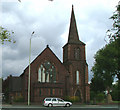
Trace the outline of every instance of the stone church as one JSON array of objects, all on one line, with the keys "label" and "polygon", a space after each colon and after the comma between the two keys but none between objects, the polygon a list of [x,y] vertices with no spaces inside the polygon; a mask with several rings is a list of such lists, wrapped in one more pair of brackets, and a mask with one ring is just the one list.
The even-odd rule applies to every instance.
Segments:
[{"label": "stone church", "polygon": [[[86,61],[85,48],[85,43],[79,40],[79,36],[78,34],[76,22],[74,12],[73,5],[71,14],[69,31],[67,43],[63,46],[63,62],[61,62],[58,58],[53,52],[48,45],[46,47],[35,59],[31,64],[31,73],[30,82],[31,80],[30,86],[31,84],[30,91],[30,98],[31,102],[40,102],[46,97],[60,97],[64,99],[67,96],[71,96],[69,97],[78,96],[81,103],[86,103],[90,101],[90,88],[88,82],[88,65]],[[21,80],[21,93],[26,101],[27,101],[28,93],[28,80],[29,68],[28,66],[20,76]]]}]

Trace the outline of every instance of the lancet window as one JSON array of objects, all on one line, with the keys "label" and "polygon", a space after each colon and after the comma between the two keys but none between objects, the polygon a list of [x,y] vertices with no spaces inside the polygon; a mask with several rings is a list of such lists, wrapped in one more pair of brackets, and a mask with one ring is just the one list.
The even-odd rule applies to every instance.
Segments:
[{"label": "lancet window", "polygon": [[75,59],[79,60],[80,58],[80,48],[75,48]]},{"label": "lancet window", "polygon": [[76,84],[79,84],[80,80],[80,75],[79,71],[76,71]]}]

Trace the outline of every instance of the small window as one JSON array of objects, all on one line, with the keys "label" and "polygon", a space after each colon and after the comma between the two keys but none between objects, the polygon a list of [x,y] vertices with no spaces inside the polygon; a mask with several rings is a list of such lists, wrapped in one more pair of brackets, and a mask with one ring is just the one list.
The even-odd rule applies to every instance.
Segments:
[{"label": "small window", "polygon": [[75,48],[74,53],[75,51],[74,55],[75,53],[75,58],[76,60],[80,60],[80,48]]},{"label": "small window", "polygon": [[63,102],[63,100],[62,99],[58,99],[59,102]]},{"label": "small window", "polygon": [[39,90],[39,96],[41,96],[41,87]]},{"label": "small window", "polygon": [[58,101],[56,99],[52,99],[52,101]]},{"label": "small window", "polygon": [[80,79],[79,78],[79,71],[76,71],[76,84],[79,84]]},{"label": "small window", "polygon": [[46,99],[46,101],[51,101],[50,97],[49,99]]}]

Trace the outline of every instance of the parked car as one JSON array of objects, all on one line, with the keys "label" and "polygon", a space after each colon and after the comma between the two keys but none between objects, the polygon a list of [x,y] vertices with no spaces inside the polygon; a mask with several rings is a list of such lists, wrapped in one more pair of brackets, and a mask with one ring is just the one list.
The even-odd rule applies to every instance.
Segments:
[{"label": "parked car", "polygon": [[68,107],[72,106],[72,103],[67,101],[62,100],[64,99],[58,98],[45,98],[44,101],[43,105],[47,107],[59,106],[63,106]]}]

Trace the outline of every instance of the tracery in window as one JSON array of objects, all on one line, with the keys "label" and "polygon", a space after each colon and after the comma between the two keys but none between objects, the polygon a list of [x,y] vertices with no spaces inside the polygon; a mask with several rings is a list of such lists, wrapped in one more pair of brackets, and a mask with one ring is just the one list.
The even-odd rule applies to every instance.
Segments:
[{"label": "tracery in window", "polygon": [[75,48],[75,59],[79,60],[80,58],[80,48]]},{"label": "tracery in window", "polygon": [[55,84],[56,80],[56,69],[54,65],[48,61],[46,61],[40,65],[38,72],[38,81],[41,82],[54,82]]}]

